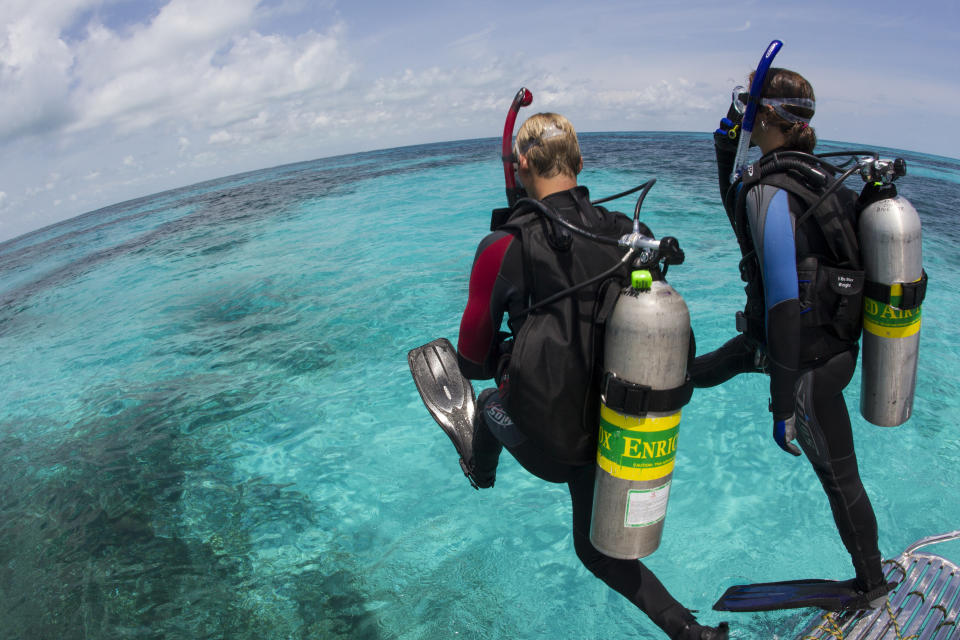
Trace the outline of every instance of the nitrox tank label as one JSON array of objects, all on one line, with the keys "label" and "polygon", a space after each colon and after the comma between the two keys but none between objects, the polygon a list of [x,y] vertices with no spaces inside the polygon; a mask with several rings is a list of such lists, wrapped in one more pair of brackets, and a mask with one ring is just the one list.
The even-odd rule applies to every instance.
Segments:
[{"label": "nitrox tank label", "polygon": [[634,481],[647,481],[662,478],[673,472],[681,413],[660,417],[643,417],[620,414],[601,403],[597,464],[608,473],[617,478]]},{"label": "nitrox tank label", "polygon": [[864,330],[876,336],[887,338],[902,338],[914,335],[919,332],[921,324],[921,307],[910,309],[903,309],[897,308],[902,296],[902,285],[895,284],[891,286],[891,300],[889,305],[864,296]]},{"label": "nitrox tank label", "polygon": [[670,491],[671,481],[667,481],[664,485],[651,490],[632,490],[628,492],[627,507],[625,511],[624,527],[646,527],[663,520],[666,514]]}]

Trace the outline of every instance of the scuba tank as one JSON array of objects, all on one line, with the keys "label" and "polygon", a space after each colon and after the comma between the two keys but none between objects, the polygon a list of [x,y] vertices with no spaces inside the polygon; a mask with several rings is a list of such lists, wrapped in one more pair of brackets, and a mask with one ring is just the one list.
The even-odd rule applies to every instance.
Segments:
[{"label": "scuba tank", "polygon": [[921,305],[925,295],[927,279],[922,267],[921,225],[919,217],[911,203],[897,193],[893,180],[906,173],[904,160],[899,159],[893,162],[876,162],[862,167],[861,173],[868,182],[862,193],[858,235],[867,281],[864,300],[862,351],[861,413],[866,420],[878,426],[897,426],[907,421],[911,414],[916,382],[921,319]]},{"label": "scuba tank", "polygon": [[681,407],[689,400],[692,389],[687,374],[691,332],[689,312],[683,298],[663,279],[654,280],[649,271],[633,271],[631,286],[622,289],[607,324],[604,341],[604,372],[602,381],[596,478],[590,536],[592,544],[607,556],[623,559],[636,559],[653,553],[659,546],[663,529],[677,446]]}]

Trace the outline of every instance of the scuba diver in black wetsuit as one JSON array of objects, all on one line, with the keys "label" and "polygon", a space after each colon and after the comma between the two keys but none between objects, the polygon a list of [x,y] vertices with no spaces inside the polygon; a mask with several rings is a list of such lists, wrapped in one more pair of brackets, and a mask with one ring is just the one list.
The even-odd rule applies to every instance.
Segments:
[{"label": "scuba diver in black wetsuit", "polygon": [[[715,351],[696,358],[690,373],[695,387],[711,387],[744,372],[766,372],[770,377],[770,404],[775,442],[796,457],[802,453],[793,441],[797,439],[826,491],[839,534],[853,561],[856,579],[835,584],[837,592],[815,606],[838,609],[867,608],[890,590],[882,574],[876,518],[858,472],[850,419],[842,392],[851,379],[856,366],[861,326],[863,274],[856,234],[856,194],[841,186],[822,199],[833,179],[827,172],[787,172],[770,166],[775,153],[788,157],[793,150],[811,154],[817,139],[809,123],[815,108],[813,88],[801,75],[775,67],[765,71],[761,94],[734,92],[734,104],[714,135],[721,194],[742,251],[741,274],[746,283],[747,301],[744,311],[736,315],[739,334]],[[764,152],[761,161],[752,165],[730,186],[741,116],[748,99],[756,104],[756,123],[750,141]],[[794,602],[769,602],[767,608],[805,607],[800,584]]]},{"label": "scuba diver in black wetsuit", "polygon": [[[474,379],[496,379],[498,388],[483,390],[476,402],[476,417],[456,417],[456,410],[431,412],[458,447],[464,472],[476,488],[493,487],[500,452],[504,446],[528,472],[548,482],[567,483],[572,501],[574,549],[579,559],[595,575],[632,602],[673,640],[725,640],[728,636],[726,622],[715,628],[698,624],[692,612],[676,600],[649,569],[638,560],[614,559],[596,550],[589,537],[595,480],[600,386],[595,373],[597,335],[595,305],[607,295],[600,280],[546,305],[536,315],[527,313],[531,304],[609,271],[627,253],[625,248],[593,241],[583,235],[568,233],[561,224],[532,210],[544,206],[565,221],[594,234],[617,238],[630,233],[634,225],[628,216],[591,205],[586,187],[576,185],[582,162],[575,130],[565,117],[544,112],[530,117],[517,132],[514,154],[519,177],[531,200],[517,202],[502,225],[493,222],[494,231],[480,242],[472,268],[467,305],[462,317],[456,358],[434,342],[411,352],[411,367],[415,379],[442,376],[445,394],[436,401],[470,409],[470,397],[464,400],[458,374]],[[543,393],[563,389],[563,396],[545,403],[538,392],[522,385],[517,367],[523,349],[545,349],[556,354],[557,367],[540,367],[527,378],[540,379]],[[552,321],[564,326],[569,343],[552,340]],[[621,263],[616,279],[628,282],[630,263]],[[509,317],[510,334],[499,332],[504,313]],[[418,380],[418,388],[429,410],[428,392]],[[608,289],[614,300],[619,287],[613,286]],[[530,409],[535,406],[544,407],[539,415]],[[640,230],[649,237],[649,230],[641,223]],[[530,338],[533,328],[541,335]]]}]

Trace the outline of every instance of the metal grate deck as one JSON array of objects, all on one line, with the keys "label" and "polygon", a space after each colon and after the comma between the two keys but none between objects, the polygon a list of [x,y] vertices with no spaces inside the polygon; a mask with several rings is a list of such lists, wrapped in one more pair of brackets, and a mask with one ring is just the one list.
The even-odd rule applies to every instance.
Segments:
[{"label": "metal grate deck", "polygon": [[890,593],[884,605],[874,610],[821,614],[807,627],[797,640],[960,640],[960,625],[957,620],[960,609],[960,567],[943,557],[928,553],[917,553],[918,548],[931,544],[960,538],[959,530],[953,532],[920,540],[909,547],[897,559],[885,561],[885,575],[888,581],[899,581],[897,588]]}]

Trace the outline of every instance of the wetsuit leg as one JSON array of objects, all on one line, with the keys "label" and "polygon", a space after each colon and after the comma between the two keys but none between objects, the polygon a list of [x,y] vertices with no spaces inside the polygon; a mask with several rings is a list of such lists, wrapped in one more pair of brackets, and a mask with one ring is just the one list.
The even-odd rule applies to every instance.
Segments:
[{"label": "wetsuit leg", "polygon": [[[475,437],[475,456],[479,461],[494,459],[491,452],[500,448],[489,445],[487,437],[506,447],[513,457],[531,474],[548,482],[568,484],[572,502],[574,547],[579,559],[592,573],[639,608],[672,638],[682,638],[692,632],[687,628],[696,622],[691,612],[671,596],[655,575],[639,561],[615,559],[603,554],[591,544],[589,535],[595,480],[596,464],[572,466],[549,459],[517,430],[499,402],[499,395],[495,393],[486,396],[482,405],[486,428],[477,432],[483,444]],[[478,443],[491,455],[479,453]]]},{"label": "wetsuit leg", "polygon": [[798,439],[820,480],[828,498],[836,525],[842,540],[852,559],[860,587],[869,590],[883,583],[881,557],[878,545],[878,529],[874,512],[859,475],[849,415],[842,392],[850,380],[856,365],[857,349],[835,356],[825,364],[804,374],[797,385],[797,419]]},{"label": "wetsuit leg", "polygon": [[757,361],[757,351],[753,342],[747,338],[743,333],[728,341],[717,350],[695,358],[689,370],[693,386],[699,388],[716,386],[741,373],[750,372],[763,372]]},{"label": "wetsuit leg", "polygon": [[473,458],[470,463],[472,476],[480,488],[493,487],[500,454],[504,444],[517,444],[524,439],[502,407],[497,389],[485,389],[480,395],[477,401],[477,414],[475,418],[472,445]]},{"label": "wetsuit leg", "polygon": [[638,560],[615,559],[605,555],[595,548],[590,541],[589,535],[595,480],[596,464],[572,468],[568,482],[573,508],[573,534],[575,550],[582,563],[596,576],[639,608],[672,638],[680,638],[688,624],[694,623],[695,618],[689,610],[673,598],[654,573]]}]

